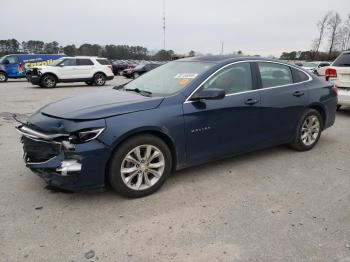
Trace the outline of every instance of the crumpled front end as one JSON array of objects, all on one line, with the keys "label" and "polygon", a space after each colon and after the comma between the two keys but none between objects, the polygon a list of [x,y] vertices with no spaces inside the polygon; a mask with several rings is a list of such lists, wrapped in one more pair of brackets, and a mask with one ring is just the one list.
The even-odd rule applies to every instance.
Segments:
[{"label": "crumpled front end", "polygon": [[36,129],[32,125],[22,124],[16,128],[22,135],[21,140],[24,152],[23,156],[26,166],[45,180],[50,185],[68,190],[74,191],[86,188],[92,188],[104,186],[106,159],[108,159],[109,149],[104,143],[95,138],[82,143],[74,143],[74,132],[51,133]]}]

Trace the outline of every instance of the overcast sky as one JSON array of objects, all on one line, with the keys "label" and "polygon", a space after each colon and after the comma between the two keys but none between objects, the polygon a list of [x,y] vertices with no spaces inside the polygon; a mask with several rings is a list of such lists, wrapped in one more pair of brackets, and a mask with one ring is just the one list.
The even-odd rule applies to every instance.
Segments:
[{"label": "overcast sky", "polygon": [[[278,55],[283,51],[306,50],[310,48],[312,40],[317,36],[317,21],[329,10],[338,11],[344,20],[350,12],[350,0],[242,0],[166,0],[166,48],[174,50],[179,53],[185,53],[192,49],[199,52],[218,54],[221,50],[221,42],[224,41],[224,53],[230,53],[241,49],[245,54]],[[58,41],[61,45],[72,44],[79,45],[85,43],[142,45],[151,50],[161,49],[163,45],[162,18],[162,0],[33,0],[29,1],[15,0],[0,0],[1,4],[0,27],[0,39],[15,38],[20,41],[29,40]]]}]

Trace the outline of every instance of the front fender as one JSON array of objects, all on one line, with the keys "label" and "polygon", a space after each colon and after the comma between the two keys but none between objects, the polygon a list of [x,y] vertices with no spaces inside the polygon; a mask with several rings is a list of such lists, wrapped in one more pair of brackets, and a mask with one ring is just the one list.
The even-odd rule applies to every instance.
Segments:
[{"label": "front fender", "polygon": [[142,133],[152,133],[166,139],[171,142],[176,155],[176,166],[183,164],[186,160],[186,153],[184,129],[184,122],[181,104],[175,104],[170,106],[149,110],[131,113],[117,116],[106,119],[106,130],[100,135],[99,140],[100,140],[113,150],[117,148],[123,141],[134,135]]}]

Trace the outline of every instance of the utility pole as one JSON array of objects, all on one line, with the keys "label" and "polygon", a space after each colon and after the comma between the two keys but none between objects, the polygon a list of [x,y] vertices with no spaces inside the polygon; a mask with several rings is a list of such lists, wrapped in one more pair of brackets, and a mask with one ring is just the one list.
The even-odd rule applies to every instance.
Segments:
[{"label": "utility pole", "polygon": [[224,49],[224,42],[221,42],[221,55],[223,55]]},{"label": "utility pole", "polygon": [[163,30],[163,49],[166,50],[166,25],[165,10],[165,0],[163,0],[163,28],[162,26]]}]

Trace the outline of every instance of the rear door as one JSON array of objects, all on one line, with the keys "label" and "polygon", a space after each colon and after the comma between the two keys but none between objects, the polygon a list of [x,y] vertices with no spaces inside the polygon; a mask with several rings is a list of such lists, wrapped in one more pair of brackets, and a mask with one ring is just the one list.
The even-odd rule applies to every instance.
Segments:
[{"label": "rear door", "polygon": [[277,144],[281,142],[285,142],[292,137],[296,129],[296,127],[301,116],[305,110],[308,99],[308,93],[305,84],[311,78],[306,74],[298,69],[286,65],[273,62],[257,62],[255,64],[259,73],[260,79],[262,115],[262,133],[266,144]]},{"label": "rear door", "polygon": [[87,58],[81,58],[77,59],[77,72],[78,78],[88,79],[93,77],[93,72],[94,64],[91,59]]},{"label": "rear door", "polygon": [[192,162],[199,162],[250,149],[255,146],[261,141],[260,136],[260,125],[261,121],[260,108],[260,97],[259,90],[255,90],[256,86],[256,82],[253,76],[250,62],[240,62],[224,67],[207,80],[197,91],[207,88],[217,88],[226,90],[226,95],[224,99],[214,100],[186,101],[183,106],[185,122],[185,127],[187,151],[188,160]]}]

